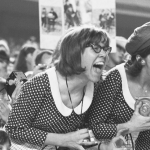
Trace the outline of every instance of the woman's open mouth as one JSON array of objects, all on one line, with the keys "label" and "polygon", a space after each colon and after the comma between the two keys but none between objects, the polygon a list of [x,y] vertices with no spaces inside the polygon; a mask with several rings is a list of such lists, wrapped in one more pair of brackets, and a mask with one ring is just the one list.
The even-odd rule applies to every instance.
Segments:
[{"label": "woman's open mouth", "polygon": [[93,65],[94,69],[95,70],[97,71],[95,72],[99,72],[103,69],[104,65],[104,62],[98,62]]}]

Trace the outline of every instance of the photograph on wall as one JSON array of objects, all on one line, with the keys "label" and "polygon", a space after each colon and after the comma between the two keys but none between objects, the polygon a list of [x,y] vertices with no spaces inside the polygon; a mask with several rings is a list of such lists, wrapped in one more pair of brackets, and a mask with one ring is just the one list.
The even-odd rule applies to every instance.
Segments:
[{"label": "photograph on wall", "polygon": [[100,27],[108,32],[111,38],[112,53],[113,52],[117,51],[116,50],[116,1],[114,0],[93,0],[92,3],[92,23],[97,26]]},{"label": "photograph on wall", "polygon": [[92,22],[92,0],[81,0],[80,5],[81,19],[82,24],[91,24]]},{"label": "photograph on wall", "polygon": [[59,39],[62,34],[63,30],[63,16],[62,12],[63,10],[62,5],[63,7],[62,0],[55,0],[55,3],[54,1],[44,0],[39,0],[39,17],[40,35],[40,48],[43,49],[53,49],[55,48],[57,43]]},{"label": "photograph on wall", "polygon": [[64,24],[65,30],[69,29],[71,27],[77,26],[81,25],[81,21],[80,6],[80,1],[82,0],[63,0],[64,14]]},{"label": "photograph on wall", "polygon": [[64,8],[64,26],[65,30],[69,29],[70,27],[79,26],[79,25],[91,23],[92,19],[91,21],[92,9],[92,0],[63,0]]}]

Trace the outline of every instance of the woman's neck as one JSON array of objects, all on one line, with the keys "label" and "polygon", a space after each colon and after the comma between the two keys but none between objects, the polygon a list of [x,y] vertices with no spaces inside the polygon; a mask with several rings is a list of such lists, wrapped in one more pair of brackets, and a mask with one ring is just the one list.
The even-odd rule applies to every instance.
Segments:
[{"label": "woman's neck", "polygon": [[140,83],[138,84],[142,86],[141,87],[147,86],[150,87],[150,75],[146,70],[142,70],[138,76],[136,77],[134,77],[135,82]]},{"label": "woman's neck", "polygon": [[127,73],[128,84],[130,92],[133,97],[144,97],[142,96],[150,97],[150,77],[146,71],[144,70],[142,70],[140,74],[136,77],[134,77],[130,75]]},{"label": "woman's neck", "polygon": [[[84,79],[84,78],[79,75],[74,76],[70,77],[63,77],[60,73],[56,71],[57,76],[58,80],[59,89],[61,97],[63,102],[67,107],[72,108],[72,105],[73,105],[74,108],[80,103],[83,97],[85,91],[84,91],[86,86],[88,82],[88,81]],[[70,93],[70,98],[69,96]],[[70,99],[71,96],[71,101]],[[72,100],[72,104],[71,103]]]}]

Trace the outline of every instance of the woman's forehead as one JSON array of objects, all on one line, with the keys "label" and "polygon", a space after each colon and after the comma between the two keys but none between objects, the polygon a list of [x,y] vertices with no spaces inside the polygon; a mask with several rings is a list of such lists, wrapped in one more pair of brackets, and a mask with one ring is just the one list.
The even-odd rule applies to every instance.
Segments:
[{"label": "woman's forehead", "polygon": [[103,43],[104,44],[108,43],[108,37],[104,35],[100,35],[102,36],[96,36],[96,37],[92,39],[92,42],[96,44]]}]

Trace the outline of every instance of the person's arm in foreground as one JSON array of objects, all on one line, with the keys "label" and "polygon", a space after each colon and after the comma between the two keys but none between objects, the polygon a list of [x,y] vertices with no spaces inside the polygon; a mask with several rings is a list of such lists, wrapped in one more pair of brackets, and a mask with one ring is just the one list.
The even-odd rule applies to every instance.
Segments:
[{"label": "person's arm in foreground", "polygon": [[[107,77],[107,81],[100,83],[99,89],[96,91],[98,91],[95,95],[92,105],[89,112],[89,122],[90,126],[93,131],[94,134],[97,139],[109,139],[113,138],[120,129],[129,128],[129,132],[131,133],[132,132],[141,131],[150,129],[150,117],[144,117],[139,114],[139,108],[141,107],[141,103],[140,102],[137,106],[136,104],[135,113],[134,111],[133,115],[130,120],[124,123],[120,124],[115,124],[115,122],[113,119],[113,113],[112,115],[114,105],[117,101],[116,97],[118,94],[119,88],[121,88],[121,86],[119,76],[116,76],[115,72],[113,73],[112,73]],[[110,121],[107,120],[110,119]]]},{"label": "person's arm in foreground", "polygon": [[138,132],[146,130],[149,130],[150,128],[150,117],[145,117],[141,115],[140,115],[139,111],[141,106],[142,106],[142,102],[138,101],[137,101],[135,105],[135,110],[132,117],[131,118],[128,122],[122,124],[118,124],[117,127],[117,131],[118,131],[124,128],[129,128],[129,132],[131,133],[134,132]]}]

